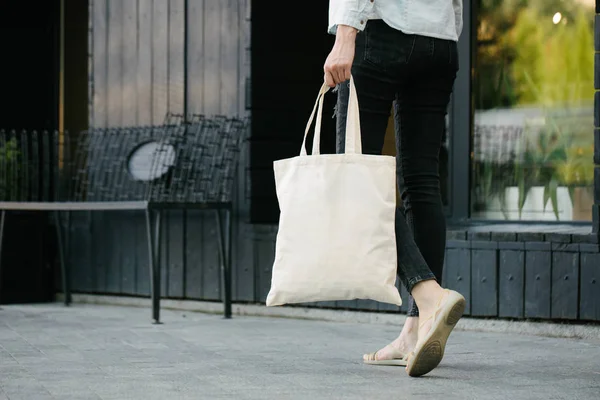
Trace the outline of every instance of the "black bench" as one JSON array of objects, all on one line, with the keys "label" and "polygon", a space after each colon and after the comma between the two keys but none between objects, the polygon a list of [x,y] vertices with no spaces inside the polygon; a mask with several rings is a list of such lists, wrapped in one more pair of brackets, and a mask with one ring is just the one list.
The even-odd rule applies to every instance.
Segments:
[{"label": "black bench", "polygon": [[58,243],[65,306],[71,303],[69,267],[66,261],[66,242],[70,239],[63,232],[62,213],[70,222],[70,213],[80,211],[111,211],[136,210],[145,212],[151,286],[152,316],[155,323],[160,323],[160,301],[161,211],[171,209],[197,209],[214,211],[217,222],[222,279],[221,289],[225,318],[231,318],[232,206],[233,190],[241,144],[247,128],[247,120],[220,116],[208,118],[198,114],[186,119],[179,115],[168,115],[164,125],[159,126],[92,129],[73,136],[56,132],[0,132],[0,151],[11,156],[0,157],[0,258],[6,212],[12,210],[53,212]]}]

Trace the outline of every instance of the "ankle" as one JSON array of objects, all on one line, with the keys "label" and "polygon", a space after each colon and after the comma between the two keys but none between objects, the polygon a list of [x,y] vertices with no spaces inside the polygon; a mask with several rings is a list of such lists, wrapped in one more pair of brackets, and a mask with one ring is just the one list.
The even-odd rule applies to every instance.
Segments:
[{"label": "ankle", "polygon": [[436,307],[440,297],[443,295],[443,290],[439,284],[434,280],[428,280],[426,281],[421,281],[414,286],[411,294],[413,297],[421,314],[427,314]]}]

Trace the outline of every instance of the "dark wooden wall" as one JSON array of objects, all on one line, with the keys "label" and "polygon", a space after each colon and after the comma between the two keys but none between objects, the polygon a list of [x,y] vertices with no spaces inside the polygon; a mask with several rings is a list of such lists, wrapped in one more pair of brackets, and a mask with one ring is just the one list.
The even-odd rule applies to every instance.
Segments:
[{"label": "dark wooden wall", "polygon": [[[162,123],[167,112],[236,115],[247,115],[247,102],[245,90],[250,72],[250,0],[90,0],[89,49],[89,125],[93,127],[144,125]],[[102,213],[73,213],[71,217],[69,259],[72,266],[72,282],[74,291],[131,295],[149,295],[148,261],[143,214],[129,212]],[[207,299],[219,299],[219,267],[216,244],[216,223],[211,213],[174,211],[165,215],[163,253],[163,293],[168,297]],[[237,259],[252,260],[253,237],[243,222],[247,211],[244,201],[246,152],[244,148],[236,193],[235,254]],[[254,301],[254,270],[240,267],[235,273],[237,294],[247,301]]]}]

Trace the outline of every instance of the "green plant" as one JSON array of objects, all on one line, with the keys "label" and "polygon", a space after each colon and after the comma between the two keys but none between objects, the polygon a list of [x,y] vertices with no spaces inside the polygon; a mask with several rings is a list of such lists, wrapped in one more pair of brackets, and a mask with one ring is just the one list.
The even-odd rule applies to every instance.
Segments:
[{"label": "green plant", "polygon": [[509,219],[506,207],[506,187],[514,186],[514,165],[511,163],[498,163],[486,161],[474,162],[474,182],[478,182],[474,189],[474,205],[475,211],[482,211],[490,201],[497,198],[500,204],[500,210],[503,214],[505,219]]},{"label": "green plant", "polygon": [[593,144],[575,144],[566,149],[566,158],[555,166],[560,184],[566,186],[569,190],[571,200],[574,201],[574,190],[578,187],[592,187],[594,180],[594,165],[593,160],[594,148]]},{"label": "green plant", "polygon": [[515,163],[515,178],[519,191],[518,201],[519,211],[519,216],[521,216],[526,197],[532,187],[537,186],[544,186],[543,199],[544,206],[550,199],[555,216],[559,220],[558,209],[558,199],[557,192],[560,180],[560,177],[556,166],[564,163],[567,159],[567,150],[570,139],[570,136],[561,133],[553,123],[549,125],[550,130],[546,130],[548,126],[525,141],[525,148],[523,153],[522,160]]}]

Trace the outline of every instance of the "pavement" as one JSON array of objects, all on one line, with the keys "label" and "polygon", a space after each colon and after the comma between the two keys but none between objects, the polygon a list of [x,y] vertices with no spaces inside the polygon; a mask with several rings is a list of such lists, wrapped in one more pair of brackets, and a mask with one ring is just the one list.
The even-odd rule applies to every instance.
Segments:
[{"label": "pavement", "polygon": [[398,335],[399,326],[241,316],[226,321],[219,316],[185,311],[163,310],[162,325],[151,324],[145,308],[76,304],[68,308],[58,304],[5,306],[0,307],[0,400],[153,399],[404,399],[511,399],[600,399],[600,340],[567,339],[507,334],[455,331],[449,341],[442,365],[423,378],[409,378],[403,368],[367,366],[361,363],[361,353],[376,350]]}]

